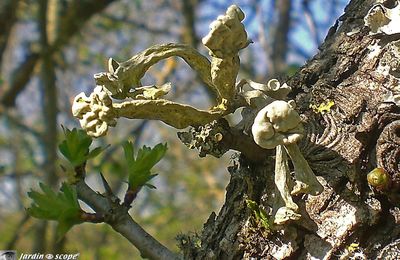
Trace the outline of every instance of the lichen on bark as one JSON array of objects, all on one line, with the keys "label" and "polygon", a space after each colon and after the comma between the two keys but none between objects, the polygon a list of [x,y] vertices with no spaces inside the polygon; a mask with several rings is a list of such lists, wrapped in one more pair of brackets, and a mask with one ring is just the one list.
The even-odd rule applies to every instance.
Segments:
[{"label": "lichen on bark", "polygon": [[[110,60],[109,72],[95,75],[96,84],[102,87],[107,96],[92,95],[110,109],[99,108],[97,103],[80,95],[76,113],[86,126],[94,127],[90,120],[99,120],[103,127],[110,113],[113,119],[120,117],[157,119],[177,128],[193,127],[188,133],[179,135],[189,146],[201,148],[202,155],[211,154],[219,156],[229,148],[241,152],[229,168],[231,180],[227,188],[226,201],[218,215],[212,214],[199,235],[195,239],[185,235],[180,244],[186,259],[294,258],[301,259],[326,259],[360,257],[370,258],[395,256],[400,234],[399,185],[398,175],[399,163],[398,123],[400,116],[398,99],[400,78],[398,72],[398,32],[392,21],[398,21],[398,1],[352,0],[336,25],[332,27],[320,49],[319,53],[297,72],[280,91],[274,92],[275,81],[262,85],[248,80],[240,80],[236,85],[237,69],[239,62],[238,51],[249,43],[241,22],[245,15],[235,6],[213,24],[210,34],[204,40],[211,53],[211,61],[186,45],[175,44],[154,46],[121,63]],[[283,181],[278,178],[279,187],[275,188],[273,153],[256,145],[252,137],[251,129],[258,112],[284,94],[296,101],[296,109],[304,126],[303,138],[298,144],[298,148],[310,168],[317,176],[317,180],[324,188],[312,195],[294,195],[290,200]],[[156,62],[171,56],[180,56],[198,73],[204,84],[217,94],[216,107],[203,111],[163,99],[166,88],[155,86],[143,89],[139,81],[148,68]],[[252,200],[272,216],[279,210],[277,199],[279,192],[286,199],[285,206],[293,208],[301,217],[284,225],[273,225],[270,232],[260,232],[261,226],[251,226],[252,213],[246,206],[246,200]],[[388,173],[393,184],[385,191],[376,190],[368,184],[367,173],[376,168],[382,168]],[[222,117],[243,106],[243,119],[237,126],[231,127]],[[333,104],[323,113],[316,113],[309,105],[324,103]],[[287,168],[275,170],[285,172],[284,180],[292,180],[296,165],[289,164],[289,175]],[[277,155],[282,162],[284,158],[283,150],[290,154],[291,150],[280,149]],[[232,51],[225,52],[217,47],[222,43]],[[240,35],[237,42],[232,41],[232,32]],[[243,91],[244,84],[248,84],[252,90]],[[126,98],[133,99],[119,103],[114,102]],[[110,107],[107,97],[114,98]],[[377,17],[378,10],[386,10]],[[287,86],[291,86],[292,92],[287,92]],[[390,13],[390,17],[378,18]],[[357,245],[356,250],[350,245]]]},{"label": "lichen on bark", "polygon": [[[274,203],[272,190],[267,188],[273,186],[273,179],[264,171],[273,172],[271,159],[261,162],[252,162],[242,153],[240,159],[230,167],[231,181],[227,189],[226,201],[218,216],[212,216],[205,226],[201,238],[202,247],[189,252],[194,259],[206,259],[210,255],[217,259],[236,259],[240,258],[275,259],[287,258],[292,259],[397,259],[398,255],[400,228],[399,185],[394,183],[387,191],[381,192],[368,185],[367,174],[372,170],[379,167],[390,173],[391,178],[398,183],[399,149],[397,125],[400,118],[400,109],[395,97],[399,85],[399,77],[397,73],[397,49],[398,35],[374,34],[365,24],[365,18],[377,3],[391,9],[399,6],[398,1],[353,0],[347,7],[339,23],[332,27],[318,54],[309,61],[287,83],[294,89],[288,96],[295,100],[304,123],[305,137],[299,145],[300,149],[325,189],[319,196],[294,197],[293,201],[298,204],[302,217],[298,222],[288,224],[282,229],[264,238],[257,227],[251,228],[246,224],[251,216],[245,206],[245,200],[249,198],[268,210]],[[330,109],[324,113],[316,113],[310,108],[310,104],[322,104],[328,101],[334,102]],[[248,129],[249,122],[243,122],[242,129]],[[254,114],[246,113],[250,118],[254,119]],[[224,247],[220,246],[220,241],[224,241]],[[229,234],[224,234],[225,230],[229,230]]]}]

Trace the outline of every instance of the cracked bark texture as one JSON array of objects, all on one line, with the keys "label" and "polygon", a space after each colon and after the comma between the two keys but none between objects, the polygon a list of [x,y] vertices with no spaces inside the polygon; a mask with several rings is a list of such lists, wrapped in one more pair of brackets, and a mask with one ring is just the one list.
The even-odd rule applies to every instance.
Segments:
[{"label": "cracked bark texture", "polygon": [[[369,35],[369,29],[364,26],[364,18],[373,5],[379,3],[388,8],[396,6],[398,1],[353,0],[346,8],[344,13],[330,30],[318,53],[287,82],[294,89],[290,98],[295,99],[304,121],[307,136],[298,146],[325,188],[321,195],[315,196],[304,195],[294,197],[294,201],[299,205],[302,219],[280,227],[275,226],[269,230],[251,221],[254,217],[250,209],[246,207],[245,199],[252,199],[268,212],[273,212],[275,190],[273,181],[274,159],[270,156],[258,161],[245,157],[244,153],[233,160],[233,165],[228,168],[232,178],[227,188],[226,201],[218,215],[213,213],[205,224],[202,232],[196,236],[180,236],[179,242],[186,259],[292,259],[400,259],[399,165],[400,143],[400,109],[395,103],[383,102],[389,92],[395,92],[399,85],[400,34]],[[368,185],[366,175],[375,167],[383,167],[392,177],[391,185],[387,191],[376,191]],[[335,102],[331,111],[323,114],[312,111],[310,104],[322,104],[328,100]]]}]

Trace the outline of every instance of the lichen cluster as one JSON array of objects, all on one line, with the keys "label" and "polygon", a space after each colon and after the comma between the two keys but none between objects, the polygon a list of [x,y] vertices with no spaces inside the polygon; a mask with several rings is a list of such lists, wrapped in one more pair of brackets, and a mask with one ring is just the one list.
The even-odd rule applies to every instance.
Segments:
[{"label": "lichen cluster", "polygon": [[[303,128],[300,116],[296,111],[294,102],[285,100],[291,88],[275,79],[269,80],[266,85],[242,78],[237,84],[237,77],[240,65],[239,51],[252,43],[248,38],[243,24],[244,14],[238,6],[232,4],[225,13],[211,24],[209,34],[203,38],[202,42],[209,51],[211,61],[191,47],[181,44],[170,44],[156,45],[137,54],[127,61],[119,63],[113,59],[109,59],[108,72],[99,73],[94,76],[97,86],[88,98],[83,92],[76,96],[72,107],[73,115],[79,119],[82,127],[90,136],[99,137],[106,134],[110,126],[116,126],[116,118],[123,117],[134,119],[148,119],[159,120],[175,128],[180,129],[192,126],[194,130],[188,133],[180,133],[180,137],[188,146],[200,149],[200,155],[212,154],[219,157],[228,150],[220,143],[230,125],[220,125],[224,116],[243,106],[243,119],[234,129],[244,135],[252,135],[256,144],[265,149],[276,149],[275,183],[283,203],[277,206],[274,223],[280,224],[299,219],[298,207],[293,201],[290,195],[302,193],[317,195],[323,189],[296,144],[303,136]],[[191,106],[170,101],[164,98],[172,87],[171,82],[160,86],[142,86],[141,81],[147,70],[156,63],[174,56],[183,58],[198,75],[206,86],[216,94],[216,105],[207,111],[199,110]],[[290,156],[294,168],[295,186],[290,185],[291,176],[288,162]],[[250,89],[244,90],[246,84]]]},{"label": "lichen cluster", "polygon": [[[94,116],[98,111],[91,111],[98,108],[93,106],[87,106],[79,111],[75,111],[79,107],[85,102],[89,104],[99,103],[94,99],[100,95],[107,99],[107,108],[115,113],[108,113],[107,121],[121,117],[141,119],[154,119],[162,121],[176,128],[184,128],[188,126],[200,126],[222,117],[236,108],[234,103],[236,92],[236,79],[240,64],[238,52],[249,44],[244,26],[241,22],[245,16],[238,6],[234,5],[229,7],[225,15],[219,17],[211,26],[210,32],[203,40],[204,45],[210,50],[211,61],[191,47],[183,44],[170,44],[156,45],[141,52],[124,62],[119,63],[113,59],[109,59],[108,72],[99,73],[94,76],[97,86],[95,94],[87,97],[82,93],[74,99],[74,115],[80,119],[81,125],[92,137],[98,137],[106,134],[109,126],[114,126],[115,122],[109,123]],[[173,56],[182,57],[199,76],[208,88],[216,93],[216,106],[207,111],[202,111],[188,105],[177,103],[163,99],[173,85],[169,83],[159,86],[142,86],[140,81],[149,68],[156,63]],[[115,103],[111,98],[118,100],[131,99],[120,103]],[[88,125],[86,118],[91,121]]]},{"label": "lichen cluster", "polygon": [[[315,175],[298,148],[297,143],[303,136],[304,129],[302,125],[300,116],[295,110],[295,105],[293,101],[288,101],[276,100],[269,104],[259,111],[255,118],[252,130],[254,141],[260,146],[267,149],[271,149],[276,148],[275,177],[275,183],[284,205],[278,208],[275,214],[274,224],[283,224],[290,220],[296,220],[301,217],[298,213],[298,207],[292,200],[291,195],[306,193],[313,195],[317,195],[323,190],[323,186],[319,183]],[[290,180],[291,178],[287,154],[290,157],[294,168],[295,179],[295,183],[294,187],[290,187]]]},{"label": "lichen cluster", "polygon": [[72,109],[72,113],[74,117],[78,118],[82,127],[90,136],[97,137],[104,135],[107,131],[109,126],[115,126],[116,124],[115,116],[116,114],[112,105],[112,101],[111,99],[101,86],[97,86],[88,98],[83,92],[76,96],[73,103]]},{"label": "lichen cluster", "polygon": [[224,137],[228,123],[224,120],[218,121],[216,120],[206,125],[191,129],[187,132],[178,132],[178,137],[188,148],[192,149],[196,148],[199,152],[199,157],[204,157],[208,154],[212,155],[215,157],[219,158],[228,151],[227,147],[220,145]]}]

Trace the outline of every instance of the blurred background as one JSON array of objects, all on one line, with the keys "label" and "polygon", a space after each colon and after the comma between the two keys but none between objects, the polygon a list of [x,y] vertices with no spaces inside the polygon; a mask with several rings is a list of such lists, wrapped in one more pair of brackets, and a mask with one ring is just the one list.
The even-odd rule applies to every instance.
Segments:
[{"label": "blurred background", "polygon": [[[209,24],[231,4],[238,4],[246,14],[245,24],[250,38],[255,42],[241,52],[241,69],[239,77],[264,82],[273,77],[283,80],[292,74],[311,57],[316,54],[329,29],[343,12],[347,0],[239,0],[235,1],[215,0],[120,0],[0,0],[0,250],[13,249],[23,252],[80,253],[80,259],[140,259],[138,251],[122,237],[103,224],[85,224],[74,227],[62,241],[55,241],[54,224],[33,219],[26,214],[25,209],[30,203],[26,194],[31,188],[36,189],[39,182],[45,182],[56,188],[66,178],[60,166],[65,163],[56,148],[63,137],[61,125],[71,128],[79,126],[79,122],[71,116],[71,104],[74,96],[83,91],[88,95],[95,88],[93,74],[106,71],[108,58],[112,57],[118,61],[127,60],[136,53],[154,44],[173,42],[187,43],[208,55],[200,39],[208,33]],[[131,215],[150,233],[173,250],[178,250],[174,237],[178,234],[201,231],[202,226],[212,211],[218,212],[224,201],[225,189],[229,179],[229,174],[226,169],[234,153],[229,153],[220,159],[209,157],[199,158],[196,151],[188,150],[176,137],[176,131],[163,123],[151,121],[119,119],[117,126],[107,136],[95,141],[101,144],[112,144],[108,150],[90,163],[88,181],[93,188],[102,191],[97,172],[102,171],[115,190],[122,194],[127,187],[123,181],[125,174],[119,170],[122,153],[121,142],[130,138],[138,146],[167,142],[169,147],[167,155],[157,167],[158,176],[152,183],[158,187],[156,191],[143,189],[131,208]],[[172,82],[173,88],[166,98],[205,109],[213,105],[209,93],[186,64],[181,60],[172,58],[150,68],[142,83],[146,85]]]}]

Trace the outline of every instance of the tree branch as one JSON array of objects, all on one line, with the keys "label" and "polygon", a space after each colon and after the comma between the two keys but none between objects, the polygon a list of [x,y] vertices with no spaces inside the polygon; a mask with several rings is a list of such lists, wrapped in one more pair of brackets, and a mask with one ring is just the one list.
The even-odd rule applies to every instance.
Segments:
[{"label": "tree branch", "polygon": [[149,25],[142,21],[138,21],[130,19],[126,17],[118,17],[113,15],[107,14],[103,14],[101,17],[109,20],[113,22],[122,23],[124,23],[145,31],[149,33],[170,36],[176,36],[175,33],[171,32],[168,27],[164,28],[155,28]]},{"label": "tree branch", "polygon": [[3,0],[0,4],[0,18],[1,16],[0,25],[0,68],[1,70],[2,60],[3,54],[6,48],[10,33],[13,26],[17,20],[17,16],[16,15],[18,7],[18,5],[20,1],[18,0]]},{"label": "tree branch", "polygon": [[40,141],[42,140],[42,136],[39,130],[36,129],[32,126],[27,125],[20,119],[18,115],[16,115],[10,111],[5,111],[5,117],[8,122],[9,123],[15,127],[23,132],[31,135],[35,138]]},{"label": "tree branch", "polygon": [[106,214],[106,221],[112,228],[130,241],[141,253],[143,257],[147,257],[153,259],[179,259],[179,257],[173,253],[145,231],[139,224],[134,221],[127,211],[128,209],[118,203],[112,202],[107,198],[98,193],[95,192],[82,180],[76,184],[79,199],[80,199],[86,203],[98,213],[102,213]]},{"label": "tree branch", "polygon": [[[100,12],[104,9],[115,0],[91,0],[85,1],[73,0],[64,11],[64,15],[60,22],[60,26],[59,33],[53,44],[49,46],[48,50],[49,55],[53,54],[58,51],[75,35],[79,32],[85,22],[86,22],[95,14]],[[40,60],[40,56],[36,51],[31,51],[28,55],[26,60],[15,70],[14,70],[10,85],[4,89],[0,96],[0,103],[5,107],[13,107],[15,104],[15,100],[19,94],[24,90],[32,75],[35,67]]]},{"label": "tree branch", "polygon": [[311,10],[309,0],[303,0],[302,4],[306,21],[307,24],[309,28],[310,32],[314,39],[316,46],[319,46],[321,43],[321,39],[320,41],[317,23],[313,13]]},{"label": "tree branch", "polygon": [[21,91],[25,88],[31,77],[34,71],[34,69],[38,62],[40,57],[38,53],[34,52],[31,52],[20,66],[14,70],[11,77],[10,84],[6,85],[3,90],[2,94],[0,96],[0,102],[2,106],[7,107],[11,107],[15,106],[16,98]]},{"label": "tree branch", "polygon": [[273,65],[273,71],[271,71],[270,75],[282,75],[286,69],[287,64],[286,63],[286,58],[288,50],[288,34],[290,29],[290,25],[291,15],[290,15],[292,0],[282,0],[280,1],[276,1],[276,5],[278,16],[278,20],[272,36],[273,40],[272,47],[271,57]]},{"label": "tree branch", "polygon": [[184,20],[184,24],[182,27],[181,32],[182,42],[191,46],[197,47],[199,43],[199,40],[196,34],[195,27],[195,18],[196,20],[195,8],[197,5],[197,1],[195,0],[182,0],[181,3],[182,7],[181,7]]}]

